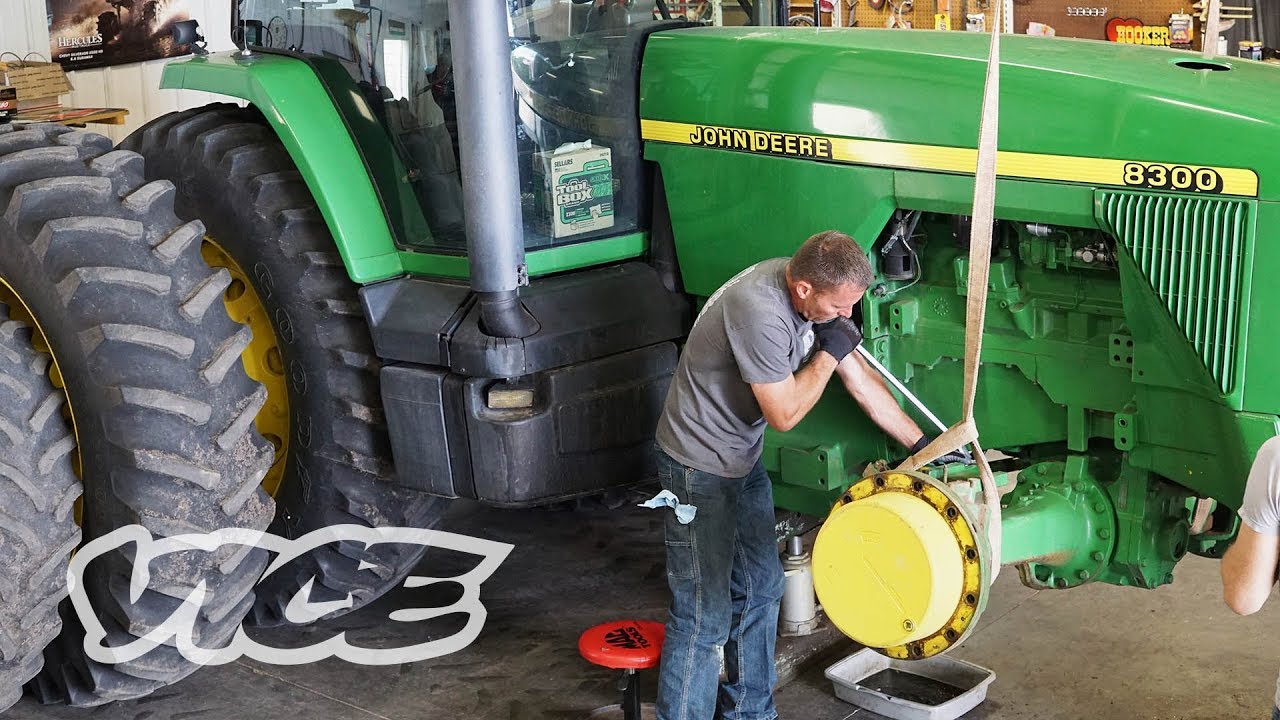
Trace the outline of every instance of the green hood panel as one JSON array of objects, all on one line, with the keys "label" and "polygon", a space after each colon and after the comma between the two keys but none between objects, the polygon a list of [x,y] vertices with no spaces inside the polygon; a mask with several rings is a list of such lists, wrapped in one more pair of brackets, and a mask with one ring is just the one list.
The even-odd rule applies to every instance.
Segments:
[{"label": "green hood panel", "polygon": [[[708,28],[657,33],[646,48],[642,80],[641,113],[648,120],[968,149],[976,147],[989,37],[972,33],[930,31],[753,29]],[[1191,70],[1175,64],[1201,58],[1189,52],[1102,42],[1009,35],[1002,38],[1000,150],[1009,152],[1253,170],[1260,178],[1261,199],[1280,197],[1280,187],[1272,178],[1279,158],[1258,152],[1273,145],[1279,128],[1268,99],[1280,94],[1280,71],[1262,63],[1226,58],[1217,61],[1226,71]],[[1207,144],[1193,140],[1208,134],[1232,142]]]}]

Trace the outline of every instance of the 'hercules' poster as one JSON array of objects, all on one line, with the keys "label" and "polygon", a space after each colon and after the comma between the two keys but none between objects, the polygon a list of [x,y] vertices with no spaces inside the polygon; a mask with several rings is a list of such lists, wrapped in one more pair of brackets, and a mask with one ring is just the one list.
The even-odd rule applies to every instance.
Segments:
[{"label": "'hercules' poster", "polygon": [[189,19],[186,0],[46,0],[49,24],[51,57],[68,71],[185,55],[190,52],[190,46],[174,44],[170,35],[172,23]]}]

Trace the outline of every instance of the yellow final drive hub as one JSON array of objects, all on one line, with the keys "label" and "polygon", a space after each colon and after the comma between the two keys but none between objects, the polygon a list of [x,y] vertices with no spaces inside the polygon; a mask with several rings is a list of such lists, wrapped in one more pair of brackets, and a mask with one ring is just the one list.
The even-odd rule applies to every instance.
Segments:
[{"label": "yellow final drive hub", "polygon": [[826,614],[841,631],[856,641],[894,658],[919,659],[940,654],[956,644],[968,633],[985,603],[985,592],[989,582],[989,555],[974,532],[975,525],[963,505],[932,478],[918,473],[890,472],[863,478],[841,498],[820,530],[813,549],[813,569],[816,592]]}]

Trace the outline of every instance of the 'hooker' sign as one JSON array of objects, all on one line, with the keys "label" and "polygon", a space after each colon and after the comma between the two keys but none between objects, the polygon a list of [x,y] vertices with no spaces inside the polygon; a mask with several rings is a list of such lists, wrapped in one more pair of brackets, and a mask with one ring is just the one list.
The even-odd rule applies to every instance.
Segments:
[{"label": "'hooker' sign", "polygon": [[1131,19],[1113,18],[1106,23],[1106,37],[1109,41],[1121,43],[1141,45],[1168,46],[1170,42],[1170,32],[1168,27],[1164,25],[1144,25],[1139,19]]}]

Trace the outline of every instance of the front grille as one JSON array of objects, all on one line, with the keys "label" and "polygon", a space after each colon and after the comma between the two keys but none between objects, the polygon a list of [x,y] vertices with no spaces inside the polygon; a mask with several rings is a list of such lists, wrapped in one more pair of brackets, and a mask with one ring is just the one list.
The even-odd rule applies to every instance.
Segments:
[{"label": "front grille", "polygon": [[1115,238],[1128,249],[1137,266],[1225,395],[1233,392],[1235,381],[1236,356],[1244,256],[1248,230],[1249,206],[1247,201],[1110,192],[1100,193],[1101,218]]}]

